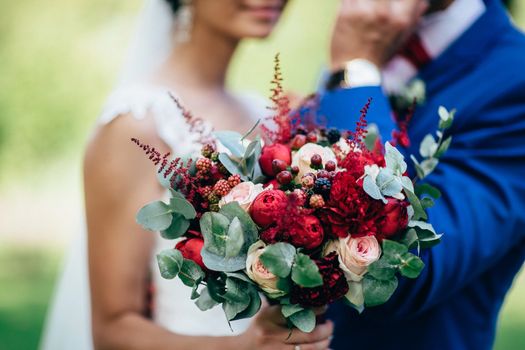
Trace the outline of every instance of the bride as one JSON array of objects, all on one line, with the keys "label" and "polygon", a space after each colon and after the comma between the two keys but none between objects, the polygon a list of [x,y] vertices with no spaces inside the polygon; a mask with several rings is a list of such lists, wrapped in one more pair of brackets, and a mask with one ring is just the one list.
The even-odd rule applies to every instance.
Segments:
[{"label": "bride", "polygon": [[[263,38],[271,33],[287,1],[283,0],[149,0],[119,86],[109,99],[96,131],[87,148],[84,167],[88,263],[83,239],[71,252],[49,316],[42,344],[43,349],[170,349],[327,349],[333,325],[329,322],[319,326],[309,335],[295,330],[291,337],[277,307],[265,306],[253,320],[234,322],[232,333],[220,308],[204,312],[199,311],[189,297],[190,290],[175,280],[168,281],[161,278],[153,256],[164,247],[173,247],[174,243],[142,230],[135,222],[134,216],[142,204],[163,197],[163,190],[158,183],[153,166],[129,140],[133,137],[176,155],[192,154],[200,148],[178,109],[168,95],[168,91],[178,96],[186,107],[216,129],[247,130],[264,111],[264,103],[251,97],[232,95],[225,87],[225,76],[232,56],[240,40],[244,38]],[[89,266],[89,284],[85,265]]]}]

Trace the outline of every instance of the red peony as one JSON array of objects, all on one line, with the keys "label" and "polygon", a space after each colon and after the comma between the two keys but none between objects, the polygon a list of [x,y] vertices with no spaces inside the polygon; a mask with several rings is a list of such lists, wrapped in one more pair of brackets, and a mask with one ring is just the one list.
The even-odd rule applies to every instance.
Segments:
[{"label": "red peony", "polygon": [[337,254],[334,252],[319,260],[315,260],[323,279],[323,286],[312,288],[304,288],[294,284],[292,287],[290,295],[291,297],[290,301],[294,304],[297,303],[305,307],[321,307],[331,303],[343,297],[348,291],[349,287],[343,272],[340,268]]},{"label": "red peony", "polygon": [[296,247],[303,247],[310,250],[318,247],[323,241],[324,236],[324,232],[320,222],[318,218],[312,215],[305,215],[298,220],[293,223],[289,229],[289,237],[291,243]]},{"label": "red peony", "polygon": [[262,227],[267,227],[276,222],[277,218],[282,215],[287,205],[287,196],[282,190],[267,190],[260,193],[254,200],[250,208],[250,214],[255,223]]},{"label": "red peony", "polygon": [[[204,244],[204,240],[200,237],[192,237],[181,241],[176,244],[175,248],[179,250],[184,258],[193,261],[199,265],[203,270],[207,269],[204,264],[202,259],[201,252]],[[197,233],[199,236],[201,235]]]},{"label": "red peony", "polygon": [[349,171],[344,171],[336,174],[332,181],[329,199],[325,208],[321,210],[320,215],[327,231],[334,236],[344,238],[349,234],[358,236],[378,233],[379,220],[383,212],[383,202],[373,199],[363,190],[361,181]]},{"label": "red peony", "polygon": [[259,163],[264,174],[268,176],[273,176],[275,175],[273,170],[272,161],[276,159],[280,160],[286,163],[286,165],[291,165],[291,151],[289,147],[283,144],[275,143],[275,144],[264,146],[259,160]]},{"label": "red peony", "polygon": [[364,167],[367,165],[371,165],[376,164],[379,166],[385,166],[384,157],[380,154],[378,154],[365,150],[361,152],[349,152],[347,156],[343,159],[339,161],[339,167],[346,169],[352,175],[357,178],[361,177],[364,173]]},{"label": "red peony", "polygon": [[388,198],[388,203],[384,207],[384,217],[380,224],[380,231],[379,238],[388,238],[397,234],[401,233],[407,227],[408,223],[408,217],[407,208],[409,204],[405,201],[401,201],[393,198]]}]

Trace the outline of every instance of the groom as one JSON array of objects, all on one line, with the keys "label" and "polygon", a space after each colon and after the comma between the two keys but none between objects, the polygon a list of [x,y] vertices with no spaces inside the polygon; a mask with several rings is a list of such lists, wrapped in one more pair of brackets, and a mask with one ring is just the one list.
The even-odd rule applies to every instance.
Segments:
[{"label": "groom", "polygon": [[395,128],[387,93],[394,93],[415,77],[426,84],[426,101],[418,106],[407,130],[410,141],[405,153],[418,155],[418,146],[425,134],[435,131],[438,121],[437,109],[441,105],[458,111],[450,133],[453,137],[452,145],[435,172],[428,179],[429,183],[441,189],[444,197],[429,212],[430,221],[439,232],[445,233],[441,244],[421,253],[427,268],[417,280],[402,280],[398,289],[387,304],[365,310],[362,315],[342,304],[336,304],[329,311],[329,316],[335,321],[336,327],[332,349],[491,349],[494,340],[497,317],[505,296],[524,261],[525,253],[525,36],[514,27],[499,0],[343,0],[332,39],[331,61],[333,73],[322,99],[321,108],[331,126],[347,129],[353,128],[360,108],[370,96],[373,100],[367,121],[379,125],[384,141],[389,140],[391,131]]}]

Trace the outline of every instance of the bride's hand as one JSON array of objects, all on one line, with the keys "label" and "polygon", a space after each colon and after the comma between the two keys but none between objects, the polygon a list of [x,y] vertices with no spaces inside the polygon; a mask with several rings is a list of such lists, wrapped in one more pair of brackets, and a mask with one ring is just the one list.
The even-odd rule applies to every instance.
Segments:
[{"label": "bride's hand", "polygon": [[317,325],[315,329],[310,333],[304,333],[295,328],[290,336],[290,330],[286,327],[286,322],[280,311],[280,306],[269,306],[262,309],[254,319],[246,332],[239,336],[241,341],[241,349],[266,350],[292,350],[296,349],[305,350],[323,350],[328,349],[333,331],[333,323],[330,321]]}]

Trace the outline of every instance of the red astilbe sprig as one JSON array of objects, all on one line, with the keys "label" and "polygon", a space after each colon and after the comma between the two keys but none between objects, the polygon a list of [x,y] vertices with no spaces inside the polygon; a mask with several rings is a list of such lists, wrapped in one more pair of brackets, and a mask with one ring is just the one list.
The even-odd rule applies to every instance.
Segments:
[{"label": "red astilbe sprig", "polygon": [[[152,162],[157,166],[161,163],[161,168],[164,168],[167,164],[167,160],[170,154],[170,151],[165,154],[161,156],[161,153],[157,151],[155,147],[150,146],[150,145],[142,143],[136,138],[131,138],[131,141],[141,148]],[[161,171],[163,170],[159,170],[159,174]]]},{"label": "red astilbe sprig", "polygon": [[370,107],[373,98],[369,98],[367,102],[363,107],[360,112],[361,114],[359,119],[356,123],[356,127],[355,131],[348,131],[348,139],[349,145],[352,149],[357,147],[364,151],[367,149],[364,143],[364,139],[367,133],[367,122],[366,117]]},{"label": "red astilbe sprig", "polygon": [[398,126],[398,130],[392,130],[392,139],[390,142],[394,147],[398,145],[406,148],[410,146],[410,140],[408,134],[408,127],[414,115],[415,109],[418,102],[416,97],[414,99],[410,107],[409,107],[405,116],[402,120],[399,114],[395,113],[397,126]]},{"label": "red astilbe sprig", "polygon": [[285,143],[289,141],[292,135],[292,121],[289,114],[291,110],[289,98],[284,94],[284,90],[282,84],[283,79],[280,64],[279,54],[276,54],[274,61],[274,76],[271,82],[272,86],[270,100],[272,101],[273,105],[267,108],[274,112],[272,116],[268,118],[275,124],[277,130],[273,130],[263,125],[261,128],[267,140],[273,143]]},{"label": "red astilbe sprig", "polygon": [[158,173],[162,173],[162,175],[165,179],[169,179],[171,188],[182,191],[181,192],[185,195],[187,200],[193,203],[196,193],[196,187],[189,172],[189,171],[194,161],[190,157],[185,165],[180,157],[174,159],[168,162],[169,152],[163,155],[158,152],[156,148],[141,142],[136,138],[132,138],[131,141],[144,151],[148,158],[154,165],[159,166]]},{"label": "red astilbe sprig", "polygon": [[182,115],[186,122],[190,127],[190,132],[197,134],[199,137],[198,142],[202,144],[209,144],[215,147],[215,139],[212,134],[213,129],[208,127],[204,121],[200,118],[195,117],[180,101],[177,97],[170,93],[169,94],[170,98],[173,100],[179,110],[181,111]]}]

